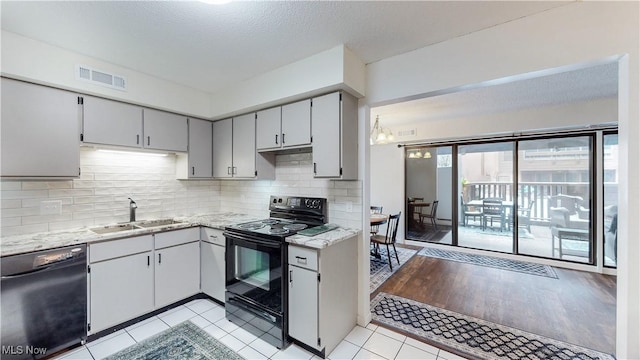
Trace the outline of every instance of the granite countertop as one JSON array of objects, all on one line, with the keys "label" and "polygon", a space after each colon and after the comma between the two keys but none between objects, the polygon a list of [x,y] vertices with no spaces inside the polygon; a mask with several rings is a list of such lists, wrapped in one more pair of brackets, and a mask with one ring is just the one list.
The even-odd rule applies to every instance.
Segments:
[{"label": "granite countertop", "polygon": [[[103,234],[98,234],[92,231],[87,227],[72,229],[31,234],[0,237],[0,256],[4,256],[62,247],[117,239],[135,236],[139,236],[159,232],[187,228],[195,226],[203,226],[221,229],[223,230],[225,226],[233,224],[258,220],[258,218],[244,214],[233,213],[229,212],[222,212],[203,215],[176,217],[172,219],[180,223],[148,228],[134,229],[125,231]],[[100,226],[90,227],[95,228]]]},{"label": "granite countertop", "polygon": [[286,237],[287,243],[313,248],[318,249],[322,249],[330,246],[353,237],[358,234],[360,230],[344,228],[339,227],[333,230],[313,236],[295,235]]},{"label": "granite countertop", "polygon": [[[30,234],[0,237],[0,256],[12,255],[67,246],[85,244],[118,239],[198,226],[204,226],[224,230],[225,226],[241,223],[260,220],[253,216],[229,212],[221,212],[203,215],[185,216],[172,218],[178,223],[167,225],[129,230],[104,234],[99,234],[89,230],[98,226]],[[293,235],[286,238],[289,243],[318,249],[322,249],[358,234],[359,230],[338,228],[331,231],[314,236]]]}]

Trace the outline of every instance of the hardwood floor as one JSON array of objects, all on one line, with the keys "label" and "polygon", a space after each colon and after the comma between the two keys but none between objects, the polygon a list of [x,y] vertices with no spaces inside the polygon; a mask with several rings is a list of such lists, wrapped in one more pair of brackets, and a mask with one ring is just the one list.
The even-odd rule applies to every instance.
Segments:
[{"label": "hardwood floor", "polygon": [[371,295],[372,299],[380,291],[412,299],[421,302],[504,325],[611,354],[615,353],[616,295],[616,277],[586,272],[555,268],[558,279],[544,277],[416,255]]}]

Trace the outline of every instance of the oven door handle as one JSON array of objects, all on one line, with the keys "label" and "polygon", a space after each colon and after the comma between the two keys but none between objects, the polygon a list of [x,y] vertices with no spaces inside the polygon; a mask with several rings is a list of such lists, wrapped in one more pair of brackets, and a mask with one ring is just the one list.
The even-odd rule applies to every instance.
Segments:
[{"label": "oven door handle", "polygon": [[231,304],[242,308],[250,312],[254,315],[264,319],[276,325],[277,321],[276,317],[264,311],[259,309],[253,305],[247,302],[241,302],[236,300],[231,296],[227,301]]},{"label": "oven door handle", "polygon": [[262,246],[273,248],[280,248],[283,244],[280,242],[266,241],[262,239],[256,237],[252,237],[244,236],[236,234],[231,234],[226,232],[222,234],[228,239],[232,241],[238,240],[246,242],[258,244]]}]

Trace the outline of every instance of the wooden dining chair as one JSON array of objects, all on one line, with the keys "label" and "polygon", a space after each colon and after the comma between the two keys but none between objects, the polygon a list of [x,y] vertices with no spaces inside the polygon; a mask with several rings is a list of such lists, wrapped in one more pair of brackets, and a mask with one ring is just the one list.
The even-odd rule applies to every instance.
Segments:
[{"label": "wooden dining chair", "polygon": [[379,248],[380,245],[386,245],[388,259],[390,270],[393,270],[392,266],[390,250],[389,246],[390,244],[393,248],[399,266],[400,265],[399,258],[395,246],[396,238],[400,216],[401,216],[401,212],[394,215],[390,215],[388,219],[387,226],[386,234],[384,236],[380,235],[375,235],[371,237],[371,242],[375,244]]},{"label": "wooden dining chair", "polygon": [[[383,207],[381,206],[370,206],[370,214],[382,214],[382,211]],[[379,230],[379,225],[372,225],[370,229],[370,235],[372,236],[377,234]]]},{"label": "wooden dining chair", "polygon": [[432,204],[430,213],[426,214],[420,214],[420,222],[422,225],[424,218],[429,219],[434,229],[437,230],[436,217],[438,204],[439,202],[438,200],[434,200]]},{"label": "wooden dining chair", "polygon": [[492,198],[483,199],[482,216],[482,226],[483,232],[487,226],[487,222],[490,222],[490,226],[493,227],[494,220],[498,221],[500,225],[500,231],[502,232],[504,227],[505,217],[504,208],[502,204],[502,199]]}]

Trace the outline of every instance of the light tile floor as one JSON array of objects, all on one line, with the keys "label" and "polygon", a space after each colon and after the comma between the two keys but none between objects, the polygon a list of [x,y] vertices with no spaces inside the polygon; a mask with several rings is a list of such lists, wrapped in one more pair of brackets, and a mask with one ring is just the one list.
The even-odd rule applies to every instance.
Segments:
[{"label": "light tile floor", "polygon": [[[91,342],[83,346],[61,355],[57,360],[81,359],[86,360],[99,360],[125,348],[161,332],[184,321],[189,320],[247,359],[274,359],[316,360],[320,358],[294,344],[281,351],[259,338],[226,320],[223,307],[209,300],[195,300],[140,322],[114,333]],[[366,328],[358,326],[354,328],[327,358],[332,360],[345,359],[380,359],[395,360],[406,359],[457,360],[463,358],[430,345],[405,336],[388,329],[369,324]]]}]

